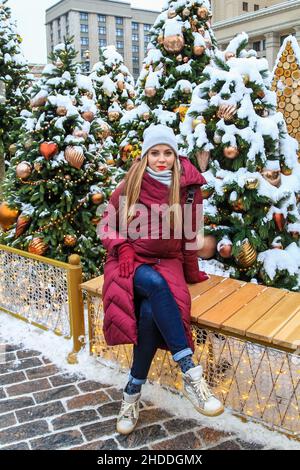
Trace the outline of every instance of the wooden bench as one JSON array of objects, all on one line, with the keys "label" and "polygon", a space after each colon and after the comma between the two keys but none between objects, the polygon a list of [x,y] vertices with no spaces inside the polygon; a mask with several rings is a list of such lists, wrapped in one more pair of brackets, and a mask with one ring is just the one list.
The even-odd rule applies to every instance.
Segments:
[{"label": "wooden bench", "polygon": [[[203,365],[206,377],[214,391],[228,408],[240,415],[260,421],[268,425],[293,434],[300,434],[300,294],[284,290],[212,275],[207,281],[189,286],[192,302],[192,329],[196,347],[194,357]],[[121,370],[131,368],[132,346],[128,345],[113,347],[106,346],[102,331],[103,312],[101,297],[103,277],[98,277],[81,285],[88,304],[91,353],[118,364]],[[169,352],[158,351],[150,371],[149,379],[158,381],[163,385],[178,389],[182,388],[181,375]]]}]

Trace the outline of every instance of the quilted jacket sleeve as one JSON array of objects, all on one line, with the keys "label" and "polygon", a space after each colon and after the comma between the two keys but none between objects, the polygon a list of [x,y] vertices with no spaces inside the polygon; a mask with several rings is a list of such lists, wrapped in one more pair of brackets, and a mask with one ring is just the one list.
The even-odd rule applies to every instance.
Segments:
[{"label": "quilted jacket sleeve", "polygon": [[117,255],[119,246],[127,241],[127,234],[123,234],[119,232],[118,222],[118,218],[116,212],[119,207],[119,198],[121,195],[124,186],[124,182],[120,182],[122,183],[115,189],[111,196],[107,207],[98,226],[97,231],[98,236],[107,252],[112,254],[115,256]]},{"label": "quilted jacket sleeve", "polygon": [[183,263],[183,267],[186,283],[196,283],[200,281],[200,277],[201,272],[199,271],[197,250],[198,251],[200,246],[197,246],[197,234],[201,229],[203,223],[202,218],[202,206],[203,200],[200,185],[195,193],[193,202],[190,208],[187,204],[184,216],[183,234],[182,245],[182,251],[184,259]]}]

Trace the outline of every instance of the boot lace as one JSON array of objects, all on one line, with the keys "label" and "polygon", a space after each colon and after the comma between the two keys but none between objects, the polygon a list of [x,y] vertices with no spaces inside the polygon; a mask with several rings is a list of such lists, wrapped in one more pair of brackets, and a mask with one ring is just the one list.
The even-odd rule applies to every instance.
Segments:
[{"label": "boot lace", "polygon": [[196,381],[191,381],[191,383],[193,387],[197,394],[198,395],[202,398],[203,401],[206,401],[213,396],[204,378],[202,376],[201,379],[200,379]]},{"label": "boot lace", "polygon": [[137,415],[138,411],[137,402],[132,403],[128,403],[124,401],[123,400],[121,408],[119,419],[124,417],[130,419],[135,418],[133,419],[137,419],[138,416]]}]

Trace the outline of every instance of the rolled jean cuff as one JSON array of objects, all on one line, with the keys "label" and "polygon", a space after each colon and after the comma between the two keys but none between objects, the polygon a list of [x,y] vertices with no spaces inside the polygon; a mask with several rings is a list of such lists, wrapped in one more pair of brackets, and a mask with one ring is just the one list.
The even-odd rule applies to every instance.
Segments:
[{"label": "rolled jean cuff", "polygon": [[144,379],[138,379],[134,378],[130,373],[129,376],[129,381],[130,381],[134,384],[138,385],[142,385],[146,383],[147,379],[148,378]]},{"label": "rolled jean cuff", "polygon": [[187,348],[183,350],[178,352],[174,355],[172,356],[174,361],[177,362],[181,359],[189,355],[193,355],[193,351],[189,348]]}]

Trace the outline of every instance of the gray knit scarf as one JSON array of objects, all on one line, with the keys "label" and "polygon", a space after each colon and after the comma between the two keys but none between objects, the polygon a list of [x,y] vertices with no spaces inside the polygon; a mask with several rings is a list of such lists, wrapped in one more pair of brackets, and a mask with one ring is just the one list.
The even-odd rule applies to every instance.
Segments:
[{"label": "gray knit scarf", "polygon": [[148,166],[146,168],[147,173],[152,177],[158,181],[170,187],[172,179],[172,170],[166,170],[157,172],[153,170]]}]

